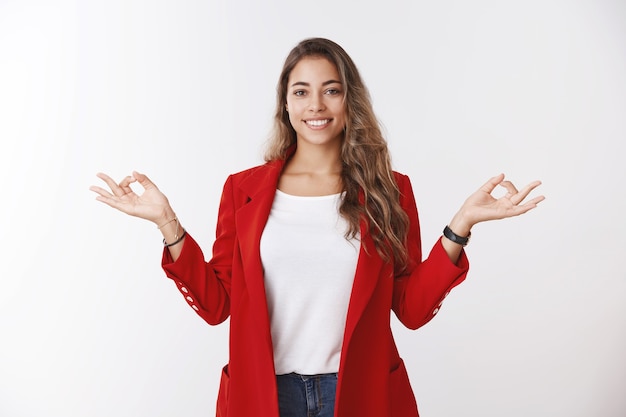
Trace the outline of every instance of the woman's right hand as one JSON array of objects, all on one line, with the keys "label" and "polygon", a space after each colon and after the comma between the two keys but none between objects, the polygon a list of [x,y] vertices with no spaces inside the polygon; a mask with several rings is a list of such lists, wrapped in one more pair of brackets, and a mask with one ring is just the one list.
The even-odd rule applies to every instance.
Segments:
[{"label": "woman's right hand", "polygon": [[[175,216],[167,198],[146,175],[133,171],[132,175],[125,177],[118,185],[114,180],[104,173],[98,173],[97,177],[103,180],[109,188],[110,192],[103,188],[96,186],[91,186],[90,190],[98,194],[96,200],[100,201],[129,215],[145,219],[153,222],[158,226],[166,222]],[[136,181],[144,188],[144,192],[140,195],[134,192],[129,185]]]}]

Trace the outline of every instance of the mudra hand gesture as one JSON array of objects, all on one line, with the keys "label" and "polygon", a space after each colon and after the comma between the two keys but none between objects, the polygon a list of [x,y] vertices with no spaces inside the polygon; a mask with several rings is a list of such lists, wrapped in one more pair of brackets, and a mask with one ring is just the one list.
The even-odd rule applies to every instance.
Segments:
[{"label": "mudra hand gesture", "polygon": [[[523,214],[536,207],[538,203],[544,200],[545,196],[538,196],[524,203],[523,201],[530,193],[542,183],[539,181],[532,182],[519,191],[517,189],[512,182],[504,179],[504,174],[500,174],[490,179],[481,187],[476,192],[469,196],[460,209],[459,214],[468,224],[470,228],[477,223],[492,220],[502,219]],[[497,199],[492,196],[492,193],[498,185],[503,187],[508,191],[505,195]]]},{"label": "mudra hand gesture", "polygon": [[[456,262],[463,246],[467,243],[472,227],[479,222],[501,219],[521,215],[536,207],[546,197],[542,196],[535,197],[524,203],[524,199],[536,188],[541,184],[540,180],[532,182],[519,191],[510,181],[504,179],[504,173],[491,178],[481,187],[467,198],[446,229],[444,234],[446,238],[441,241],[451,261]],[[492,194],[498,184],[507,190],[505,195],[496,199]]]},{"label": "mudra hand gesture", "polygon": [[[167,198],[146,175],[133,171],[132,175],[126,177],[118,184],[106,174],[100,173],[96,175],[106,183],[110,191],[97,186],[91,186],[90,190],[98,194],[96,199],[127,214],[148,220],[156,224],[163,236],[165,246],[169,248],[170,253],[174,260],[179,256],[186,233],[171,207]],[[143,187],[144,191],[139,195],[133,191],[130,184],[137,182]]]},{"label": "mudra hand gesture", "polygon": [[[127,214],[148,220],[156,224],[167,242],[179,242],[181,226],[167,198],[147,176],[134,171],[131,176],[127,176],[118,184],[106,174],[100,173],[96,175],[108,185],[110,192],[98,186],[93,186],[89,188],[98,194],[96,199]],[[504,179],[504,173],[490,179],[481,187],[467,198],[449,224],[449,229],[455,234],[463,239],[469,235],[473,226],[480,222],[518,216],[536,207],[546,197],[542,196],[535,197],[525,203],[524,200],[532,191],[540,185],[541,181],[534,181],[518,191],[512,182]],[[456,242],[446,239],[442,242],[448,254],[455,263],[458,258],[461,247]],[[505,195],[496,199],[492,194],[498,184],[507,190]],[[145,190],[140,196],[132,190],[130,185],[137,181]],[[175,258],[181,249],[169,248]],[[175,226],[162,227],[170,224],[175,219]]]},{"label": "mudra hand gesture", "polygon": [[[103,180],[109,188],[110,192],[98,186],[91,186],[90,190],[95,192],[99,195],[95,199],[104,203],[129,215],[145,219],[151,221],[159,226],[174,217],[174,213],[170,206],[168,199],[147,176],[134,171],[131,176],[126,176],[118,185],[114,180],[104,173],[98,173],[97,177]],[[144,188],[144,192],[140,195],[134,192],[129,185],[137,181]]]}]

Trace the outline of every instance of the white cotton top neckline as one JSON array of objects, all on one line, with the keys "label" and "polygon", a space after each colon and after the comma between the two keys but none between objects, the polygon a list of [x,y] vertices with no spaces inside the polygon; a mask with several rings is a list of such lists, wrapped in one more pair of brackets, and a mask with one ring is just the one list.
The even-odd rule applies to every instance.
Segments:
[{"label": "white cotton top neckline", "polygon": [[262,236],[260,248],[265,278],[265,287],[271,326],[275,369],[277,374],[296,372],[302,374],[313,374],[337,372],[338,368],[349,301],[360,248],[359,239],[348,240],[344,237],[348,226],[347,221],[339,215],[339,207],[343,194],[316,196],[295,196],[277,190],[269,217]]},{"label": "white cotton top neckline", "polygon": [[338,199],[344,193],[338,193],[326,195],[310,196],[302,196],[290,194],[284,192],[279,189],[276,189],[276,195],[286,198],[290,199],[301,200],[313,200],[313,201],[317,200]]}]

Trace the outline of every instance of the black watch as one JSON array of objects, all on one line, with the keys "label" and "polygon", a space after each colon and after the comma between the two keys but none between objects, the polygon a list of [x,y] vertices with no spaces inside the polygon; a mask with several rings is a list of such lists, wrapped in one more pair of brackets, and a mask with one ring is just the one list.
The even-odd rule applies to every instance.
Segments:
[{"label": "black watch", "polygon": [[446,225],[443,231],[443,235],[448,239],[455,243],[456,243],[462,246],[466,246],[468,243],[471,236],[471,231],[467,237],[463,237],[456,234]]}]

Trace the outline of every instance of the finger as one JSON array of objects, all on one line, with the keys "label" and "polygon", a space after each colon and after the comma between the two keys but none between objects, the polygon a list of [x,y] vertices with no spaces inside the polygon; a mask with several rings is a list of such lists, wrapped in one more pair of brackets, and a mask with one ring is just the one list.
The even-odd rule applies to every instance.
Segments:
[{"label": "finger", "polygon": [[507,217],[511,217],[520,215],[525,213],[537,207],[538,203],[546,199],[542,196],[540,196],[535,198],[528,202],[521,205],[514,206]]},{"label": "finger", "polygon": [[120,182],[120,186],[127,186],[131,183],[135,182],[137,180],[133,177],[131,176],[127,176]]},{"label": "finger", "polygon": [[507,190],[507,195],[512,196],[517,194],[518,192],[517,188],[513,185],[513,183],[507,180],[508,181],[502,181],[499,185],[503,187]]},{"label": "finger", "polygon": [[107,198],[111,198],[114,196],[106,190],[100,187],[96,186],[91,186],[90,188],[89,186],[89,190],[94,192],[98,194],[103,197]]},{"label": "finger", "polygon": [[480,186],[480,190],[485,192],[489,194],[491,194],[497,185],[498,185],[502,182],[504,178],[504,174],[500,174],[491,178],[481,187]]},{"label": "finger", "polygon": [[109,187],[114,195],[119,196],[123,195],[123,192],[118,185],[112,178],[107,175],[103,173],[98,173],[96,176],[104,181]]},{"label": "finger", "polygon": [[511,202],[516,205],[520,204],[530,193],[531,192],[540,185],[541,185],[541,181],[535,181],[529,184],[520,191],[514,195],[510,198]]},{"label": "finger", "polygon": [[108,205],[113,208],[125,213],[130,214],[128,205],[124,204],[119,198],[111,195],[108,196],[100,194],[100,195],[96,196],[96,200],[104,203]]},{"label": "finger", "polygon": [[534,207],[535,207],[541,202],[545,200],[545,196],[541,195],[532,199],[526,203],[523,204],[526,205],[532,205],[534,209]]},{"label": "finger", "polygon": [[139,183],[144,189],[150,188],[152,187],[157,188],[155,184],[144,174],[140,173],[136,171],[133,171],[132,175]]},{"label": "finger", "polygon": [[132,193],[133,191],[129,185],[137,180],[131,176],[127,176],[121,181],[119,185],[120,189],[124,192],[124,194]]},{"label": "finger", "polygon": [[104,203],[127,214],[132,214],[131,212],[132,206],[128,204],[129,203],[118,196],[112,194],[107,190],[98,186],[92,186],[88,188],[93,192],[97,193],[96,200]]}]

